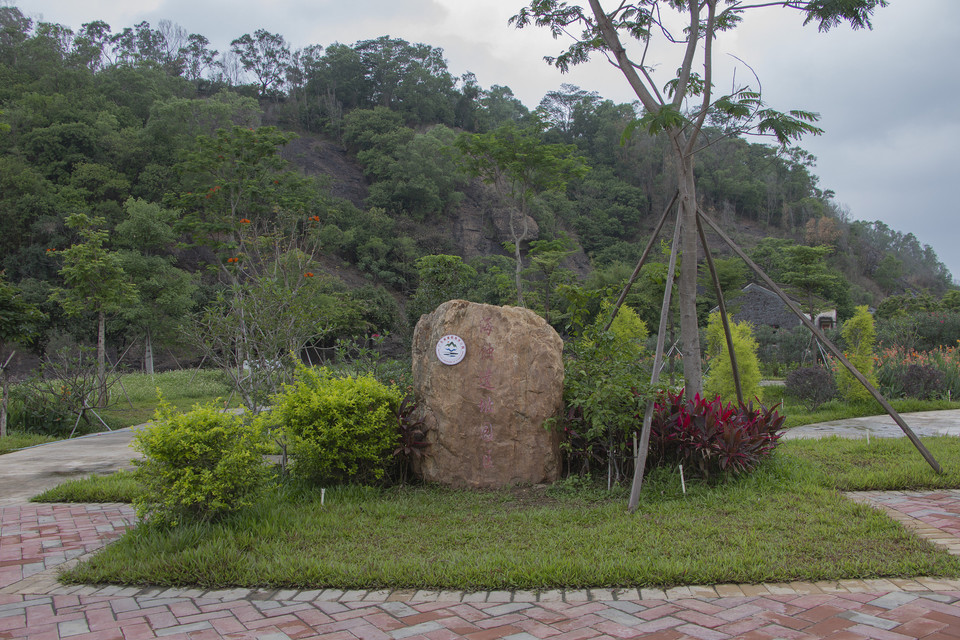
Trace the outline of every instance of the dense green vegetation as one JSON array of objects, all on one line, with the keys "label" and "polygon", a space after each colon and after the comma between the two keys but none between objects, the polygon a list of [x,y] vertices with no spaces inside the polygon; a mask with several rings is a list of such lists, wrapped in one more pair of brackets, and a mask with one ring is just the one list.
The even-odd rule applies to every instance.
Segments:
[{"label": "dense green vegetation", "polygon": [[[29,349],[44,359],[38,376],[12,389],[12,428],[60,434],[100,413],[123,424],[142,421],[156,403],[155,357],[216,366],[220,374],[179,372],[165,397],[179,406],[220,396],[249,410],[239,419],[208,406],[184,415],[163,409],[159,427],[138,440],[148,457],[138,474],[72,484],[45,499],[134,499],[149,522],[67,576],[78,581],[164,584],[461,588],[651,585],[956,574],[959,563],[867,508],[845,502],[835,489],[956,486],[956,477],[901,463],[906,444],[838,444],[848,458],[799,442],[773,452],[781,417],[774,409],[725,408],[720,401],[667,396],[643,383],[652,364],[645,337],[660,327],[660,299],[669,271],[664,247],[642,271],[618,323],[604,332],[606,315],[678,182],[665,136],[628,135],[640,117],[661,118],[565,83],[530,110],[504,86],[481,87],[470,73],[454,76],[438,48],[388,37],[292,50],[282,36],[261,29],[231,42],[232,60],[168,22],[119,29],[98,21],[73,28],[29,20],[17,7],[0,6],[0,290],[0,348]],[[960,334],[960,297],[932,249],[880,222],[851,221],[812,172],[816,158],[799,148],[776,148],[729,136],[720,118],[705,125],[711,144],[697,154],[698,199],[809,312],[835,307],[846,326],[835,335],[875,376],[885,393],[940,407],[960,387],[955,343]],[[408,485],[401,457],[414,455],[424,441],[404,393],[409,367],[380,357],[387,348],[400,353],[419,314],[452,297],[535,308],[568,339],[565,480],[552,487],[469,493]],[[734,327],[748,395],[758,390],[760,376],[814,365],[765,398],[806,405],[786,423],[871,408],[868,400],[842,410],[832,397],[849,386],[817,363],[816,346],[795,331]],[[618,483],[631,476],[632,442],[648,399],[659,397],[654,450],[641,509],[625,511]],[[717,321],[708,331],[711,390],[732,398]],[[731,297],[752,278],[738,262],[717,256],[718,280]],[[260,462],[269,435],[294,464],[272,478]],[[717,299],[705,274],[697,308],[703,328]],[[300,362],[330,363],[373,377],[333,378]],[[939,441],[934,454],[950,469],[957,447]],[[682,490],[673,466],[681,460],[690,474],[689,492]],[[117,376],[116,362],[145,370],[139,379]],[[607,492],[588,475],[606,468]],[[876,326],[865,305],[878,307]]]},{"label": "dense green vegetation", "polygon": [[[188,34],[169,22],[115,29],[97,20],[78,27],[34,22],[15,6],[0,7],[0,258],[11,323],[4,325],[1,348],[20,342],[48,361],[74,344],[98,345],[97,365],[76,388],[92,401],[106,397],[112,363],[152,370],[155,356],[217,365],[231,378],[239,400],[254,412],[290,378],[296,354],[315,363],[332,359],[339,341],[354,339],[364,349],[374,343],[367,336],[392,334],[385,347],[400,350],[419,314],[453,295],[495,304],[521,302],[543,314],[565,337],[579,333],[626,280],[651,229],[674,192],[675,171],[665,159],[665,138],[625,133],[639,116],[638,109],[564,83],[531,111],[504,86],[481,87],[469,72],[458,77],[448,68],[441,49],[388,37],[292,50],[281,35],[260,30],[239,36],[230,47],[240,65],[231,67],[201,34]],[[960,333],[959,304],[948,272],[930,248],[880,222],[850,221],[812,171],[816,159],[800,148],[780,149],[722,135],[697,156],[698,197],[767,271],[810,307],[836,306],[845,320],[859,303],[880,306],[877,334],[885,346],[932,349],[952,346]],[[644,268],[627,302],[654,332],[667,265],[662,254]],[[780,373],[805,363],[809,344],[779,335],[758,336],[761,372]],[[717,257],[722,286],[733,293],[750,279],[740,265]],[[539,155],[568,163],[553,181],[528,159]],[[716,297],[707,285],[698,307],[704,327]],[[921,317],[940,313],[939,332]]]}]

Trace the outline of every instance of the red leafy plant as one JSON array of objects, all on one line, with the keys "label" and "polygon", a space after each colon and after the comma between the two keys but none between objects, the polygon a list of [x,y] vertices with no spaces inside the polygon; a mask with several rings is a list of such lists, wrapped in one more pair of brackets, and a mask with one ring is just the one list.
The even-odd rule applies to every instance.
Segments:
[{"label": "red leafy plant", "polygon": [[738,474],[751,471],[773,452],[781,435],[780,431],[785,418],[778,413],[776,404],[769,409],[761,405],[755,409],[752,402],[735,407],[730,403],[724,405],[719,397],[711,400],[696,395],[692,398],[686,398],[682,390],[678,393],[667,392],[655,405],[651,433],[648,463],[652,466],[661,466],[682,464],[687,472],[706,478],[723,473]]},{"label": "red leafy plant", "polygon": [[398,447],[392,453],[398,460],[400,483],[406,484],[413,466],[419,463],[430,443],[426,441],[426,434],[429,429],[425,424],[423,418],[417,410],[418,404],[412,395],[406,395],[397,410]]}]

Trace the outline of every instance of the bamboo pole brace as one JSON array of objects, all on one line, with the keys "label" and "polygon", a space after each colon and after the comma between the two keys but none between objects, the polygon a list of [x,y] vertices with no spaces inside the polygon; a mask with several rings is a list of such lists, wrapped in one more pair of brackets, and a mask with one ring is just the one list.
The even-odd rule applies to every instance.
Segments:
[{"label": "bamboo pole brace", "polygon": [[728,317],[719,279],[699,216],[697,216],[697,229],[701,244],[704,250],[705,258],[715,289],[729,356],[730,360],[738,403],[743,406],[744,400],[740,376]]},{"label": "bamboo pole brace", "polygon": [[815,325],[757,264],[752,261],[719,227],[711,218],[698,209],[698,216],[712,228],[737,255],[743,259],[784,302],[801,320],[826,347],[851,373],[883,407],[921,454],[937,474],[942,473],[942,469],[939,464],[899,414],[873,385],[868,381],[864,375],[855,368],[843,354]]},{"label": "bamboo pole brace", "polygon": [[[657,342],[651,377],[651,386],[655,385],[659,378],[662,366],[666,333],[666,326],[670,308],[673,284],[680,241],[681,221],[681,212],[678,211],[667,275],[661,311]],[[628,506],[628,511],[633,512],[638,508],[639,498],[648,451],[654,406],[654,402],[652,398],[648,402],[644,415],[638,456],[635,457],[635,466]]]},{"label": "bamboo pole brace", "polygon": [[646,246],[638,262],[634,271],[626,284],[612,310],[610,319],[604,328],[604,332],[609,330],[618,312],[630,290],[655,243],[659,235],[671,209],[675,203],[679,195],[679,191],[677,191],[665,209]]}]

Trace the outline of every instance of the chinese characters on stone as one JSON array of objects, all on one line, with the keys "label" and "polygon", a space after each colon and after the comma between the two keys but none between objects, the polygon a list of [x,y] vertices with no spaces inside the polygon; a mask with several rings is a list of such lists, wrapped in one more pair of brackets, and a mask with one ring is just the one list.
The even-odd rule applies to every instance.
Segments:
[{"label": "chinese characters on stone", "polygon": [[[492,444],[494,440],[493,424],[490,422],[488,414],[493,413],[495,408],[494,401],[489,395],[485,395],[478,403],[478,407],[480,415],[480,447],[481,465],[483,469],[492,469],[494,465]],[[487,393],[495,389],[494,378],[495,373],[494,362],[495,347],[487,341],[480,346],[479,350],[481,361],[487,361],[477,376],[477,387]],[[493,329],[491,317],[485,317],[480,326],[480,332],[488,341]]]}]

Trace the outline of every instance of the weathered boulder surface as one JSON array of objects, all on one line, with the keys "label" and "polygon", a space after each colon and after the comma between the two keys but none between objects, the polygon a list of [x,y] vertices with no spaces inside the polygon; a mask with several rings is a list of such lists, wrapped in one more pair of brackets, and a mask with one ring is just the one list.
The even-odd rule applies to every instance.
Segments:
[{"label": "weathered boulder surface", "polygon": [[[427,440],[430,444],[417,468],[426,481],[469,487],[495,487],[524,483],[540,483],[556,481],[560,469],[559,434],[544,428],[544,422],[562,411],[563,374],[562,339],[541,317],[529,310],[516,307],[500,307],[452,299],[419,319],[412,342],[414,388],[428,431]],[[466,346],[464,359],[455,365],[443,364],[437,354],[438,340],[449,335],[459,336]]]}]

